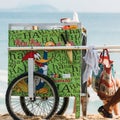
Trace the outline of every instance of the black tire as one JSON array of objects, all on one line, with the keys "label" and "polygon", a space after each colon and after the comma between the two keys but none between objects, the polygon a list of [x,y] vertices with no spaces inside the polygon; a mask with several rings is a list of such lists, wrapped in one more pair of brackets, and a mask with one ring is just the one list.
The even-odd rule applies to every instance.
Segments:
[{"label": "black tire", "polygon": [[58,108],[56,114],[59,115],[63,115],[65,112],[68,106],[69,102],[69,97],[60,97],[59,99],[59,103]]},{"label": "black tire", "polygon": [[[25,97],[27,97],[28,93],[27,89],[28,87],[27,83],[28,81],[28,73],[25,73],[16,78],[12,81],[8,87],[6,94],[6,106],[9,113],[13,118],[15,120],[24,120],[24,118],[31,118],[31,116],[36,117],[40,117],[44,119],[48,119],[52,117],[55,113],[57,109],[59,102],[59,98],[58,94],[57,89],[54,82],[48,77],[44,75],[42,75],[36,72],[34,72],[34,79],[41,80],[45,82],[45,86],[47,86],[48,90],[52,91],[49,93],[53,95],[52,96],[46,97],[48,92],[41,94],[39,92],[39,97],[37,91],[36,92],[36,97],[34,101],[30,101],[30,98],[29,101],[31,104],[31,106],[27,106],[27,110],[29,107],[29,111],[32,111],[32,113],[33,114],[29,114],[29,116],[25,113],[26,111],[26,109],[24,109],[21,107],[21,102],[20,98]],[[20,94],[20,95],[13,93],[17,90]],[[22,86],[21,87],[21,83],[26,83]],[[39,99],[39,102],[37,102],[37,99]],[[39,104],[39,109],[37,109],[37,108]],[[52,99],[52,102],[49,100]],[[33,111],[35,110],[36,110],[34,113]],[[49,104],[47,103],[46,102],[49,102]],[[41,111],[38,110],[40,109]],[[42,99],[43,97],[44,99]],[[40,100],[41,98],[41,102]],[[43,100],[45,99],[45,101]],[[25,106],[23,107],[25,108]],[[36,112],[37,110],[37,113]]]},{"label": "black tire", "polygon": [[[69,103],[69,97],[59,97],[59,103],[56,113],[56,115],[63,115],[67,108]],[[20,100],[21,106],[23,110],[26,114],[26,115],[30,116],[34,116],[34,112],[33,114],[32,111],[31,112],[27,106],[28,103],[25,101],[28,101],[26,97],[20,96]]]}]

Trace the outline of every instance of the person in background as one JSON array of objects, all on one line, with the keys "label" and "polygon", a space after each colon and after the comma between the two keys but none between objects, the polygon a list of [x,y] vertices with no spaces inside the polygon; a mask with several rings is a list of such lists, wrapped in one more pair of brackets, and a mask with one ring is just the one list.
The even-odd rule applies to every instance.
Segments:
[{"label": "person in background", "polygon": [[[109,118],[113,118],[112,110],[114,109],[114,106],[120,102],[120,86],[117,91],[113,97],[112,96],[111,100],[104,105],[100,107],[99,106],[98,112],[104,117]],[[118,111],[117,110],[117,112],[118,112]]]},{"label": "person in background", "polygon": [[[98,95],[101,101],[102,100],[103,101],[103,105],[107,104],[108,102],[109,104],[109,100],[110,101],[112,97],[108,98],[110,97],[106,97],[104,96],[105,97],[103,100],[103,96],[102,97],[99,90],[101,90],[99,89],[95,89],[97,88],[93,85],[95,84],[96,86],[96,83],[94,83],[95,81],[94,82],[94,77],[91,73],[91,75],[88,79],[87,83],[88,85],[87,84],[88,88],[91,84],[92,86],[92,87]],[[119,110],[119,104],[117,103],[113,105],[112,108],[112,112],[114,112],[114,115],[119,116],[120,115]],[[114,76],[116,75],[112,76],[112,77],[115,81],[114,84],[115,82],[114,87],[115,88],[117,88],[113,90],[115,90],[115,93],[119,87],[120,89],[120,79],[118,79]],[[110,68],[111,63],[110,65],[109,60],[108,58],[107,58],[103,60],[102,63],[105,67],[106,68]],[[104,80],[106,77],[106,80],[110,77],[106,75],[109,74],[104,72],[106,71],[102,72],[104,73]],[[101,81],[97,83],[98,84],[97,87],[100,87],[100,84],[101,84],[103,79],[101,79]],[[105,86],[103,86],[100,88],[103,90],[105,90]],[[98,109],[101,110],[102,109],[103,110],[102,108],[103,108],[103,106],[101,109]],[[114,72],[115,74],[115,71],[111,71]],[[104,70],[109,70],[107,69],[106,69]],[[101,111],[100,113],[102,113]],[[99,73],[98,74],[99,76]],[[112,91],[111,92],[112,94]]]},{"label": "person in background", "polygon": [[[119,110],[119,103],[114,103],[116,104],[112,104],[111,113],[113,111],[116,116],[119,116],[120,115]],[[105,118],[104,111],[104,107],[103,106],[105,105],[106,107],[107,103],[109,106],[109,102],[112,101],[110,100],[114,98],[112,98],[109,100],[103,100],[102,99],[104,105],[100,107],[98,110],[98,112],[102,114],[103,117],[104,116]],[[119,92],[120,90],[119,91],[120,88],[120,80],[118,79],[116,79],[116,87],[117,85]],[[92,83],[92,78],[90,77],[87,83],[88,85],[87,84],[88,88]],[[113,115],[110,115],[110,119],[111,117]],[[108,116],[109,118],[109,115],[105,116],[107,117]],[[105,114],[107,112],[106,110]],[[120,98],[120,93],[119,96]],[[102,113],[102,112],[103,112],[104,113]]]}]

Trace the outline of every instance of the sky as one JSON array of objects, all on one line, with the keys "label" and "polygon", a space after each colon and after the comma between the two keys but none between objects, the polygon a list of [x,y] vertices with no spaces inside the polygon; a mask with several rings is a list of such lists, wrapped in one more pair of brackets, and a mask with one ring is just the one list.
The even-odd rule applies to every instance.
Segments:
[{"label": "sky", "polygon": [[120,12],[120,0],[9,0],[11,1],[7,0],[0,0],[0,9],[18,8],[34,5],[38,5],[45,4],[50,5],[57,8],[60,12],[69,11],[86,12]]}]

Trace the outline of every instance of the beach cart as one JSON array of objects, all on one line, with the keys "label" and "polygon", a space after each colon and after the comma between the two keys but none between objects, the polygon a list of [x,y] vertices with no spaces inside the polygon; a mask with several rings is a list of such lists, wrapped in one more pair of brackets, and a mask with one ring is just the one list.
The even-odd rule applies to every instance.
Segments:
[{"label": "beach cart", "polygon": [[9,38],[8,49],[8,88],[6,94],[6,106],[9,113],[15,120],[24,120],[25,118],[40,117],[44,119],[49,119],[55,115],[62,115],[66,110],[68,106],[69,102],[69,97],[74,96],[75,98],[75,109],[76,113],[75,114],[76,118],[80,118],[80,101],[81,85],[82,51],[77,47],[83,45],[83,36],[82,32],[81,23],[53,23],[47,24],[42,23],[42,24],[9,24],[9,30],[8,34]]}]

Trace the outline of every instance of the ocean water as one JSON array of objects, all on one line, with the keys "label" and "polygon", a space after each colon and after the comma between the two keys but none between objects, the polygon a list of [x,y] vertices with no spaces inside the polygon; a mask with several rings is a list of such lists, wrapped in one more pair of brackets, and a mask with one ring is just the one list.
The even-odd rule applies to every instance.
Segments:
[{"label": "ocean water", "polygon": [[[68,13],[14,13],[16,12],[10,13],[11,12],[4,13],[0,12],[0,74],[0,87],[1,91],[0,91],[0,114],[6,112],[5,101],[4,103],[5,94],[7,87],[7,80],[8,60],[8,49],[7,51],[8,43],[8,27],[9,23],[59,23],[61,18],[68,17],[68,18],[72,18],[73,14],[72,12]],[[105,45],[119,45],[120,43],[120,14],[118,13],[78,13],[79,19],[82,24],[87,30],[87,44],[88,46]],[[102,105],[102,101],[98,98],[95,92],[90,88],[88,90],[91,96],[88,105],[88,109],[87,113],[94,114],[92,113],[97,113],[97,110],[100,105]],[[120,53],[111,53],[111,59],[114,60],[114,66],[116,71],[116,75],[119,79],[120,77]],[[67,111],[68,112],[72,112],[73,103],[73,99],[71,99],[69,107]],[[4,108],[5,109],[1,109],[3,106]]]}]

